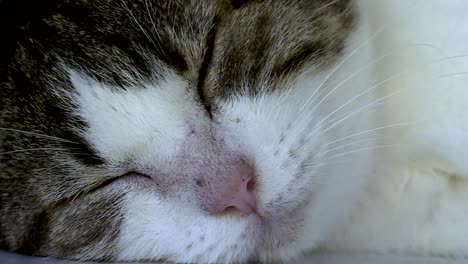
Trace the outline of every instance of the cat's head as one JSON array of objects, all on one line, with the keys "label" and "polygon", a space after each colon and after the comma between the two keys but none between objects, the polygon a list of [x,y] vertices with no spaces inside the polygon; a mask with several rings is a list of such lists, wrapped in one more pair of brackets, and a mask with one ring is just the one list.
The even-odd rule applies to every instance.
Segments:
[{"label": "cat's head", "polygon": [[80,259],[128,260],[163,259],[179,262],[240,262],[252,259],[288,259],[316,246],[328,233],[347,206],[366,158],[358,155],[351,162],[333,163],[357,125],[365,123],[348,115],[359,106],[358,100],[350,101],[365,82],[365,78],[345,78],[363,66],[356,61],[366,60],[358,50],[364,34],[358,10],[352,0],[299,0],[232,1],[218,0],[98,0],[58,1],[12,1],[10,6],[15,38],[7,75],[2,77],[1,136],[0,195],[0,242],[9,249],[26,253]]}]

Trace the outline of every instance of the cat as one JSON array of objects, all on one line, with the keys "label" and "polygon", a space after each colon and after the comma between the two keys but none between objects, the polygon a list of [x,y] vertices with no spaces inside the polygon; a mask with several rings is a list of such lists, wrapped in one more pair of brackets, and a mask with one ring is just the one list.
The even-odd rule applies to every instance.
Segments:
[{"label": "cat", "polygon": [[289,261],[315,249],[366,249],[365,242],[342,244],[359,236],[346,232],[359,226],[354,217],[370,183],[385,170],[378,150],[384,140],[381,131],[398,123],[384,124],[381,104],[393,93],[382,89],[388,76],[378,66],[383,53],[377,44],[385,23],[379,25],[371,1],[335,0],[104,0],[7,1],[0,1],[2,31],[8,36],[2,53],[0,123],[0,247],[18,253],[77,260],[122,261],[160,260],[181,263],[240,263],[250,261]]}]

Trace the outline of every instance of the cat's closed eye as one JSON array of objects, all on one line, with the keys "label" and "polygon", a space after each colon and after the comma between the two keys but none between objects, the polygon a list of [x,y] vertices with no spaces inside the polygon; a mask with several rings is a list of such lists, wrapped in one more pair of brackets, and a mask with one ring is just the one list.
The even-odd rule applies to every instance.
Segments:
[{"label": "cat's closed eye", "polygon": [[320,67],[320,56],[326,56],[327,49],[327,45],[324,43],[317,42],[319,43],[310,43],[303,44],[296,48],[292,50],[290,54],[283,60],[278,62],[274,67],[273,71],[273,75],[278,75],[287,74],[296,71],[300,68],[304,66],[304,64],[309,63],[315,59]]}]

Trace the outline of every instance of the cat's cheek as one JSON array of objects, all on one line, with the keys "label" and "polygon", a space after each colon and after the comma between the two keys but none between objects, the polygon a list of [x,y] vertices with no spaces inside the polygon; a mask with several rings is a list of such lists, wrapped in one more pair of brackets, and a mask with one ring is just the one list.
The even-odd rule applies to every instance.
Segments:
[{"label": "cat's cheek", "polygon": [[190,129],[187,124],[190,119],[201,120],[200,114],[190,97],[186,92],[188,83],[175,74],[167,74],[164,79],[156,83],[152,82],[138,87],[130,86],[121,89],[99,81],[83,73],[64,67],[64,71],[67,71],[73,88],[72,92],[64,89],[57,93],[57,97],[64,102],[66,110],[70,112],[70,117],[75,117],[87,125],[84,129],[77,129],[87,142],[103,159],[113,162],[126,162],[130,159],[139,159],[143,162],[150,162],[169,159],[177,154],[177,150],[186,137],[187,133]]},{"label": "cat's cheek", "polygon": [[209,263],[218,262],[222,263],[247,261],[254,253],[257,245],[257,234],[258,220],[253,217],[227,216],[210,216],[205,213],[187,199],[179,200],[159,197],[150,191],[137,188],[127,194],[122,203],[122,212],[123,216],[117,241],[117,252],[116,259],[120,261],[135,261],[143,259],[152,260],[165,260],[180,263]]},{"label": "cat's cheek", "polygon": [[[273,93],[256,98],[246,97],[239,98],[224,107],[223,115],[220,119],[224,125],[224,131],[227,145],[239,146],[240,152],[243,153],[253,161],[257,176],[257,192],[260,211],[265,217],[274,218],[282,218],[303,205],[314,189],[314,183],[320,181],[316,172],[318,167],[313,165],[320,163],[319,153],[325,140],[320,130],[316,128],[318,117],[299,114],[301,106],[308,97],[306,91],[314,92],[306,86],[299,86],[289,93],[288,101],[284,100],[284,95],[280,93]],[[277,111],[280,104],[282,111]]]}]

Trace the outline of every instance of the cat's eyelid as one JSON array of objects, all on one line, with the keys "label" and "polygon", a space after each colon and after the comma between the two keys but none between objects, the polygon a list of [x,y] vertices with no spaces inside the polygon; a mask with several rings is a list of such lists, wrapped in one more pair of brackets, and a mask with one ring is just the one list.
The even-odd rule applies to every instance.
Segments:
[{"label": "cat's eyelid", "polygon": [[321,44],[313,43],[312,44],[304,45],[294,53],[285,60],[274,67],[273,72],[277,75],[287,74],[303,66],[307,62],[314,58],[316,58],[324,54],[324,49]]},{"label": "cat's eyelid", "polygon": [[133,171],[129,171],[119,176],[119,178],[130,176],[135,176],[149,178],[151,179],[151,176],[148,175],[135,170],[131,170]]}]

